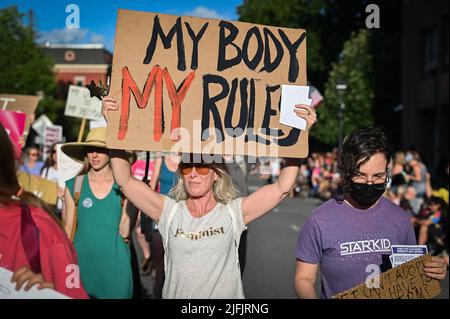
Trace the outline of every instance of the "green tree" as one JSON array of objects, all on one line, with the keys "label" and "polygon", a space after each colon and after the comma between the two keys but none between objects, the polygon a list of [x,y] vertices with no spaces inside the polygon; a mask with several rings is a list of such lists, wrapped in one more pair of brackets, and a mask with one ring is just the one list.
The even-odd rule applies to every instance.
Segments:
[{"label": "green tree", "polygon": [[[344,45],[339,61],[333,64],[328,80],[325,85],[325,94],[326,98],[321,106],[317,110],[320,123],[311,133],[320,141],[332,145],[337,145],[339,133],[339,111],[341,98],[345,105],[343,124],[343,129],[344,136],[350,132],[361,127],[373,124],[373,105],[374,91],[373,80],[372,57],[369,50],[370,35],[368,30],[362,30],[357,33],[354,33],[351,37]],[[336,85],[341,84],[341,82],[346,84],[347,88],[344,93],[340,92],[336,89]]]},{"label": "green tree", "polygon": [[[344,42],[348,40],[353,32],[357,32],[361,29],[366,29],[366,5],[375,3],[380,9],[381,29],[369,29],[369,51],[372,56],[372,62],[374,93],[374,121],[378,124],[384,124],[386,132],[393,143],[400,144],[401,120],[400,114],[393,112],[394,107],[401,103],[401,59],[402,1],[363,0],[247,0],[238,9],[241,21],[296,28],[303,28],[307,30],[307,54],[308,80],[324,93],[324,86],[330,76],[330,71],[334,62],[338,61],[340,52],[342,52]],[[318,126],[322,125],[321,118]],[[326,101],[328,96],[324,94]]]},{"label": "green tree", "polygon": [[9,7],[0,10],[0,92],[5,93],[10,93],[34,95],[39,91],[43,91],[46,96],[52,96],[55,88],[55,83],[51,69],[52,63],[42,52],[38,46],[34,42],[35,33],[31,27],[24,26],[22,22],[24,15],[19,13],[16,7]]},{"label": "green tree", "polygon": [[15,6],[5,8],[0,10],[0,93],[34,95],[40,91],[45,95],[40,101],[36,111],[36,118],[42,114],[46,114],[53,123],[63,125],[66,136],[72,139],[76,136],[79,125],[77,119],[68,118],[64,116],[65,101],[53,98],[56,91],[56,85],[52,69],[52,61],[44,55],[42,51],[35,42],[36,33],[31,26],[27,26],[23,24],[24,15],[19,12]]},{"label": "green tree", "polygon": [[322,91],[332,63],[336,61],[342,49],[342,45],[350,36],[352,32],[365,26],[365,7],[368,1],[362,0],[337,0],[333,1],[327,0],[247,0],[237,8],[240,21],[285,27],[307,29],[307,54],[308,80]]}]

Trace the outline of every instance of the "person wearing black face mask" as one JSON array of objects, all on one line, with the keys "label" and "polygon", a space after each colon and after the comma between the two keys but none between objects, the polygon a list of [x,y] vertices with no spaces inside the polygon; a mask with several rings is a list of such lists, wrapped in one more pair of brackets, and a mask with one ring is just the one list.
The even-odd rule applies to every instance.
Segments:
[{"label": "person wearing black face mask", "polygon": [[[321,298],[330,298],[338,293],[365,282],[368,275],[366,271],[368,265],[377,265],[382,272],[392,245],[417,245],[416,239],[409,215],[401,208],[382,196],[389,181],[389,166],[391,155],[389,142],[383,132],[378,128],[369,127],[352,132],[345,138],[338,160],[338,165],[342,178],[344,194],[326,202],[316,209],[308,219],[300,232],[295,255],[297,259],[295,279],[295,289],[299,298],[317,298],[315,287],[316,276],[320,267],[322,283]],[[432,262],[425,264],[424,272],[431,278],[443,280],[446,274],[446,266],[442,257],[432,257]]]},{"label": "person wearing black face mask", "polygon": [[367,182],[361,183],[363,182],[356,182],[352,181],[350,195],[352,199],[362,207],[370,207],[376,203],[380,197],[384,194],[386,186],[386,180],[384,177],[384,182],[378,183],[368,184]]}]

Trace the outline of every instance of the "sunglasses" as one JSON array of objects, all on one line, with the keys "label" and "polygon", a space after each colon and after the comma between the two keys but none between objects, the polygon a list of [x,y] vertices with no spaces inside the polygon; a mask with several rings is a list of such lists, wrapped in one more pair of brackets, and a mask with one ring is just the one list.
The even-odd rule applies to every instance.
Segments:
[{"label": "sunglasses", "polygon": [[180,171],[182,175],[187,175],[191,173],[194,167],[195,167],[196,171],[199,175],[207,175],[212,168],[210,165],[204,164],[184,164],[180,165]]},{"label": "sunglasses", "polygon": [[87,154],[88,153],[95,153],[93,152],[104,154],[108,154],[108,150],[106,148],[91,146],[89,146],[85,148]]},{"label": "sunglasses", "polygon": [[35,157],[33,156],[38,156],[38,153],[30,153],[27,155],[31,156]]}]

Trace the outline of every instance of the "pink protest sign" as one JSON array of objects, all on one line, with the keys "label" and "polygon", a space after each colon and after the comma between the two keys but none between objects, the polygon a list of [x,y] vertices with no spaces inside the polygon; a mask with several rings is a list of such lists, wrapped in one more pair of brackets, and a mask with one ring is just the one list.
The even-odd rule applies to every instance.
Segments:
[{"label": "pink protest sign", "polygon": [[5,110],[0,110],[0,122],[3,126],[8,134],[13,144],[15,151],[16,158],[19,158],[21,154],[21,147],[20,140],[23,135],[25,127],[26,115],[25,113]]},{"label": "pink protest sign", "polygon": [[[146,162],[143,160],[137,160],[132,166],[132,172],[135,177],[140,180],[145,176],[145,172]],[[148,178],[150,181],[152,176],[153,175],[154,167],[154,161],[150,161],[149,165],[149,169]]]}]

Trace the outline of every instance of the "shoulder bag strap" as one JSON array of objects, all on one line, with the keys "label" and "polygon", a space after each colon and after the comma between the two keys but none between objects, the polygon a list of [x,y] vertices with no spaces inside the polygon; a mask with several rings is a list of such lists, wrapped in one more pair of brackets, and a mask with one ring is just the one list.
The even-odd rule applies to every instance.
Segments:
[{"label": "shoulder bag strap", "polygon": [[75,177],[74,188],[74,202],[75,206],[72,227],[69,238],[73,242],[74,239],[77,226],[77,214],[79,202],[80,197],[84,178],[84,175],[79,175]]}]

